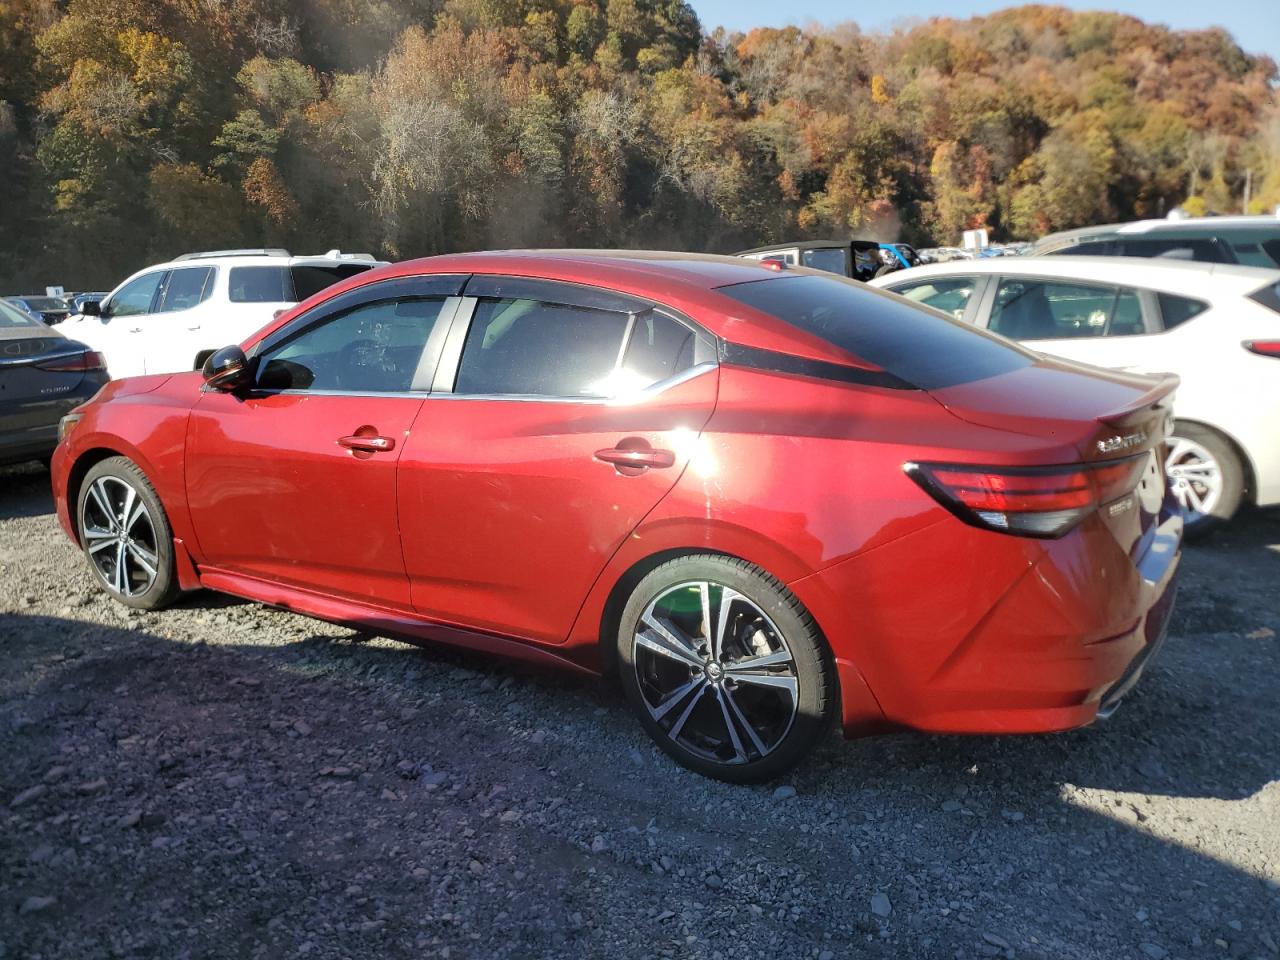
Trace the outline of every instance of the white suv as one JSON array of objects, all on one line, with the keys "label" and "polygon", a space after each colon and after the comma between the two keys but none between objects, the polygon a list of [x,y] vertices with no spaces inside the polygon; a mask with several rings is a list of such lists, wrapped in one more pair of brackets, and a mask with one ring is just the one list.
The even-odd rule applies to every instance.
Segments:
[{"label": "white suv", "polygon": [[105,356],[110,377],[119,378],[147,374],[181,372],[199,368],[209,353],[226,345],[242,341],[273,319],[274,315],[338,281],[383,264],[366,254],[344,254],[337,250],[314,256],[291,256],[287,250],[261,249],[191,253],[133,274],[98,304],[85,304],[85,312],[67,319],[60,327],[66,336],[86,343]]},{"label": "white suv", "polygon": [[1095,365],[1139,372],[1172,371],[1182,378],[1175,400],[1176,421],[1166,469],[1186,512],[1188,532],[1201,532],[1232,516],[1246,496],[1259,506],[1280,505],[1280,270],[1155,258],[1044,256],[965,261],[912,268],[874,279],[872,283],[1047,353]]}]

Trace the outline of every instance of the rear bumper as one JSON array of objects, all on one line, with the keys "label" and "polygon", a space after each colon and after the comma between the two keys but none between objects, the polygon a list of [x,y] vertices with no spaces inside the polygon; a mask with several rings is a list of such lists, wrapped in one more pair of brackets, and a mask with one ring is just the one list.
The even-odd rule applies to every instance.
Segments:
[{"label": "rear bumper", "polygon": [[1088,522],[1060,541],[1032,541],[974,530],[948,520],[791,584],[828,634],[840,665],[856,664],[858,684],[847,684],[841,670],[845,734],[853,736],[893,727],[947,733],[1044,733],[1081,727],[1110,711],[1131,688],[1161,643],[1173,609],[1181,554],[1182,518],[1169,508],[1128,555],[1101,521]]},{"label": "rear bumper", "polygon": [[18,463],[30,460],[42,459],[49,456],[57,444],[57,424],[51,426],[43,425],[0,435],[0,464]]}]

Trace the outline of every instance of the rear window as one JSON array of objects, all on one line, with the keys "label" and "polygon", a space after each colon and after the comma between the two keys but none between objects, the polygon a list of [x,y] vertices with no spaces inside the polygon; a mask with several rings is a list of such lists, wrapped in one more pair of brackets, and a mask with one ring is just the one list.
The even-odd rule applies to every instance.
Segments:
[{"label": "rear window", "polygon": [[368,264],[304,265],[292,266],[247,266],[231,268],[229,280],[229,299],[233,302],[300,302],[339,281],[371,269]]},{"label": "rear window", "polygon": [[1031,365],[1034,355],[1009,342],[970,325],[847,280],[832,277],[806,276],[773,278],[718,288],[719,292],[818,337],[918,388],[931,390],[988,378]]},{"label": "rear window", "polygon": [[0,301],[0,329],[10,328],[42,326],[42,324],[34,318],[3,301]]}]

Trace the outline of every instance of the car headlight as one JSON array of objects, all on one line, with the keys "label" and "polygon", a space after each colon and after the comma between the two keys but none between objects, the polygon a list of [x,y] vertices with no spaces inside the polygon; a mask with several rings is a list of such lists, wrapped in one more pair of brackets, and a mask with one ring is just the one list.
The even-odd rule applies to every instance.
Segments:
[{"label": "car headlight", "polygon": [[58,442],[61,443],[71,434],[82,418],[82,414],[76,413],[71,413],[62,417],[59,422],[58,429]]}]

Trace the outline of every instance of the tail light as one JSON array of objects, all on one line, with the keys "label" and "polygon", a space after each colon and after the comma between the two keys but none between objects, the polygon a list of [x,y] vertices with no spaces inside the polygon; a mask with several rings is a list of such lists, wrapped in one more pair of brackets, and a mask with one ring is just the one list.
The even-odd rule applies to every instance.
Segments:
[{"label": "tail light", "polygon": [[105,357],[98,351],[86,351],[78,354],[57,357],[35,365],[40,369],[58,372],[85,372],[106,370]]},{"label": "tail light", "polygon": [[1249,341],[1243,341],[1243,346],[1251,352],[1264,356],[1280,358],[1280,340],[1251,340]]},{"label": "tail light", "polygon": [[1077,464],[1042,467],[992,467],[957,464],[907,463],[904,469],[922,488],[964,522],[986,529],[1026,536],[1046,538],[1060,537],[1101,506],[1132,493],[1147,467],[1149,455],[1145,454],[1092,464]]}]

